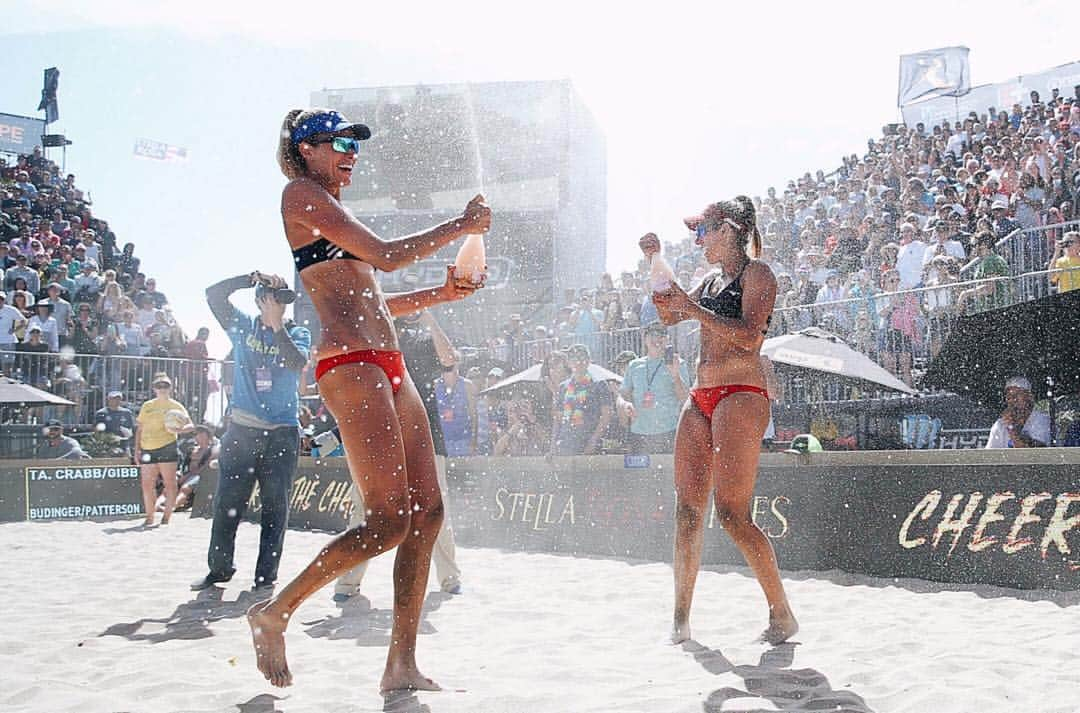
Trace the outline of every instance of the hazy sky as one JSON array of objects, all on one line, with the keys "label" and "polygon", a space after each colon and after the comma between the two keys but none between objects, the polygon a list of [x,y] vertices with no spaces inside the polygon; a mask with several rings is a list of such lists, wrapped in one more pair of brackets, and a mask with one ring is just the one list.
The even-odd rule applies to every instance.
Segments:
[{"label": "hazy sky", "polygon": [[[739,193],[758,194],[807,170],[832,169],[898,116],[895,101],[899,54],[958,44],[969,46],[972,84],[993,82],[1080,59],[1074,33],[1080,13],[1070,2],[1018,2],[1010,6],[913,0],[902,3],[621,3],[551,2],[519,8],[505,2],[354,4],[191,1],[163,3],[129,0],[4,0],[1,42],[5,52],[0,112],[35,115],[44,67],[60,68],[60,121],[51,128],[72,138],[66,165],[92,193],[97,213],[111,222],[122,242],[131,239],[189,332],[212,321],[201,292],[211,281],[257,268],[291,275],[291,263],[277,208],[284,180],[273,161],[277,130],[287,108],[306,105],[312,89],[397,84],[570,78],[605,131],[608,144],[608,263],[611,270],[634,264],[637,236],[650,229],[671,240],[682,235],[680,219],[709,201]],[[188,147],[193,158],[183,166],[135,160],[131,149],[138,136]],[[228,347],[220,330],[213,330],[212,353],[220,357]]]}]

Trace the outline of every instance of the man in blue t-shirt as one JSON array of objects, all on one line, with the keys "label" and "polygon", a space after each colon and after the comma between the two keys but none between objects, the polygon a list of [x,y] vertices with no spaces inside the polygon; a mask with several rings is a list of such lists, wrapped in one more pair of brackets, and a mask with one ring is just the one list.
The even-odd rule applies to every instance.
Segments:
[{"label": "man in blue t-shirt", "polygon": [[[254,590],[272,586],[276,580],[288,518],[289,496],[297,465],[299,446],[298,390],[300,374],[309,357],[311,341],[309,330],[284,320],[285,305],[295,297],[282,277],[256,272],[224,280],[206,289],[208,303],[216,319],[226,331],[233,346],[234,382],[229,409],[229,426],[222,439],[218,488],[214,498],[214,515],[208,556],[209,574],[191,585],[197,591],[231,579],[234,573],[233,558],[236,532],[257,481],[261,492],[260,546],[255,571]],[[259,315],[252,317],[236,309],[228,299],[234,291],[254,286]]]},{"label": "man in blue t-shirt", "polygon": [[667,328],[658,321],[645,326],[643,334],[646,356],[631,361],[623,378],[618,404],[619,412],[630,420],[629,453],[634,454],[669,453],[673,451],[675,431],[682,406],[687,397],[690,379],[687,367],[670,347]]}]

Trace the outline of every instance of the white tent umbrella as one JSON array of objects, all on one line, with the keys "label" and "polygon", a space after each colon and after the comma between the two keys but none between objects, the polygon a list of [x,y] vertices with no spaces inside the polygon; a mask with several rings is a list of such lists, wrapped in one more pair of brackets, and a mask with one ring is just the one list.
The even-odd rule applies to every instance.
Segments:
[{"label": "white tent umbrella", "polygon": [[794,333],[765,340],[760,352],[774,362],[834,375],[841,378],[865,381],[889,389],[912,395],[917,392],[865,355],[851,348],[842,339],[827,331],[813,326]]},{"label": "white tent umbrella", "polygon": [[7,377],[0,377],[0,404],[7,405],[36,405],[45,404],[69,406],[74,405],[73,402],[51,393],[36,388]]},{"label": "white tent umbrella", "polygon": [[[542,364],[536,364],[520,372],[513,375],[485,389],[480,393],[490,393],[518,385],[523,385],[529,383],[539,383],[541,379]],[[588,372],[595,381],[614,381],[620,384],[622,379],[619,375],[596,364],[589,364]]]}]

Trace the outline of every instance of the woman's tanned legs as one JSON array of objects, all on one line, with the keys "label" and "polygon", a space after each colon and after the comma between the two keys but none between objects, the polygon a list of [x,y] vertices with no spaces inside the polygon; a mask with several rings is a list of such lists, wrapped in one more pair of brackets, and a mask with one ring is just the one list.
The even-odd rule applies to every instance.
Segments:
[{"label": "woman's tanned legs", "polygon": [[319,382],[324,401],[337,420],[353,480],[363,494],[367,512],[366,523],[335,537],[304,570],[271,600],[252,608],[248,616],[253,630],[259,669],[272,684],[280,686],[290,685],[291,677],[285,657],[283,633],[294,610],[311,594],[360,562],[389,550],[401,543],[410,531],[412,515],[401,427],[389,382],[381,368],[366,364],[346,364],[329,371]]},{"label": "woman's tanned legs", "polygon": [[712,469],[717,517],[723,527],[736,543],[765,593],[769,606],[769,627],[762,635],[763,639],[773,644],[783,642],[797,631],[798,625],[790,609],[779,573],[773,548],[767,537],[753,521],[751,515],[751,502],[757,474],[761,439],[769,420],[769,402],[760,395],[751,393],[736,393],[722,400],[714,411],[712,419]]},{"label": "woman's tanned legs", "polygon": [[674,454],[674,469],[676,496],[676,528],[674,550],[674,576],[675,594],[671,639],[674,644],[690,639],[689,614],[700,563],[708,501],[712,488],[712,478],[708,453],[712,439],[708,422],[691,400],[684,404],[676,434]]}]

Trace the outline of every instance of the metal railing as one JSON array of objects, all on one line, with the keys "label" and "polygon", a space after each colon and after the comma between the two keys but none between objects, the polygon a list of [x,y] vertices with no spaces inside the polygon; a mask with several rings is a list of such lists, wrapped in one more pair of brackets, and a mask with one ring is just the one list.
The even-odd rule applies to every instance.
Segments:
[{"label": "metal railing", "polygon": [[92,424],[97,410],[105,406],[106,396],[110,391],[120,391],[127,406],[137,413],[143,402],[154,397],[150,382],[156,373],[165,372],[173,383],[173,398],[182,403],[196,422],[221,423],[226,403],[221,394],[223,372],[228,363],[218,360],[195,360],[179,358],[13,351],[0,351],[0,373],[73,402],[74,406],[3,404],[3,422],[35,423],[54,418],[66,424]]},{"label": "metal railing", "polygon": [[[918,376],[942,348],[956,320],[963,315],[1004,307],[1054,292],[1050,275],[1080,271],[1080,268],[1035,271],[995,278],[938,284],[889,293],[876,293],[827,302],[776,308],[767,337],[781,336],[809,326],[818,326],[835,334],[918,391]],[[482,348],[472,352],[475,359],[502,362],[514,373],[544,360],[549,353],[580,343],[589,346],[593,362],[611,369],[621,352],[644,353],[640,327],[615,331],[583,334],[564,333],[550,338]],[[791,377],[786,384],[784,402],[799,403],[889,397],[896,393],[830,381],[824,374],[819,378]],[[697,356],[700,336],[695,323],[685,322],[668,330],[676,349],[683,358],[692,363]]]},{"label": "metal railing", "polygon": [[[1054,244],[1065,232],[1080,229],[1080,219],[1063,223],[1016,230],[995,243],[995,252],[1005,260],[1009,267],[1010,275],[1019,276],[1047,270],[1054,251]],[[1034,278],[1020,281],[1017,286],[1018,293],[1024,299],[1036,299],[1051,294],[1048,283],[1043,280]],[[961,277],[972,278],[980,259],[976,258],[966,263],[961,270]]]}]

